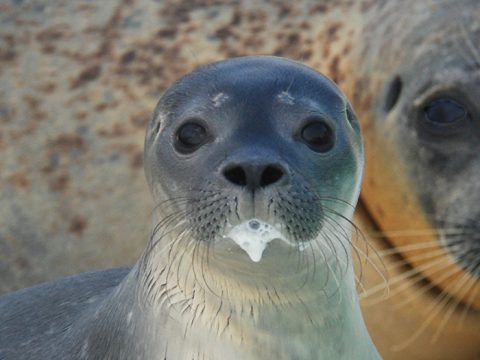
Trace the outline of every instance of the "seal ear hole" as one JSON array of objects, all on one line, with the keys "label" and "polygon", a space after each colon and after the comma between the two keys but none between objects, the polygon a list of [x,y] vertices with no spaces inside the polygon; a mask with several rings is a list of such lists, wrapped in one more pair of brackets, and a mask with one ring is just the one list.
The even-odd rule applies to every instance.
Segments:
[{"label": "seal ear hole", "polygon": [[350,108],[347,108],[346,112],[347,116],[347,118],[350,124],[353,124],[354,120],[354,117]]},{"label": "seal ear hole", "polygon": [[348,104],[346,111],[347,119],[349,123],[354,129],[359,130],[359,124],[356,116],[352,108]]},{"label": "seal ear hole", "polygon": [[155,126],[154,130],[154,134],[157,135],[159,133],[160,129],[160,126],[161,124],[159,120]]},{"label": "seal ear hole", "polygon": [[402,91],[403,84],[401,79],[399,76],[395,76],[390,82],[387,88],[385,99],[384,107],[384,111],[388,113],[392,110],[397,103]]}]

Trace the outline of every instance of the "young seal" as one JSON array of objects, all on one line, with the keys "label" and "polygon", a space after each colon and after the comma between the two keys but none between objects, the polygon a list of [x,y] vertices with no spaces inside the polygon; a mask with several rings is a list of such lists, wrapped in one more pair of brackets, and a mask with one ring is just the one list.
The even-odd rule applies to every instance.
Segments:
[{"label": "young seal", "polygon": [[358,123],[345,97],[330,80],[313,70],[291,61],[272,57],[247,57],[224,61],[200,68],[182,78],[164,94],[157,106],[147,131],[144,151],[146,176],[156,204],[153,235],[145,252],[132,269],[115,269],[85,274],[13,293],[0,298],[0,358],[5,359],[267,359],[375,359],[379,356],[364,325],[357,298],[350,249],[350,221],[359,193],[363,167],[363,145]]}]

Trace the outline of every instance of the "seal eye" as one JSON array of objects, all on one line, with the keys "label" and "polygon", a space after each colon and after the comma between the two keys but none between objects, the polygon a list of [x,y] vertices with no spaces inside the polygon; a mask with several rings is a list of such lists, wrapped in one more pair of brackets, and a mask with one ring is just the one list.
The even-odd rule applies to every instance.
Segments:
[{"label": "seal eye", "polygon": [[441,126],[454,124],[459,122],[467,117],[467,111],[464,106],[460,104],[454,100],[446,98],[442,98],[433,101],[430,103],[423,109],[425,118],[428,121],[436,124]]},{"label": "seal eye", "polygon": [[207,142],[208,138],[207,130],[201,124],[194,122],[189,122],[184,124],[177,130],[175,144],[175,148],[180,152],[186,154],[191,153],[198,149],[202,145]]},{"label": "seal eye", "polygon": [[320,153],[324,153],[329,151],[333,147],[334,143],[334,134],[331,128],[325,122],[321,121],[315,121],[307,124],[303,127],[300,134],[301,136],[301,140],[311,149],[316,152]]},{"label": "seal eye", "polygon": [[421,138],[428,142],[438,142],[439,138],[457,140],[476,131],[471,126],[471,117],[467,107],[462,103],[450,97],[445,97],[441,96],[427,102],[424,106],[419,109],[418,117],[417,130]]}]

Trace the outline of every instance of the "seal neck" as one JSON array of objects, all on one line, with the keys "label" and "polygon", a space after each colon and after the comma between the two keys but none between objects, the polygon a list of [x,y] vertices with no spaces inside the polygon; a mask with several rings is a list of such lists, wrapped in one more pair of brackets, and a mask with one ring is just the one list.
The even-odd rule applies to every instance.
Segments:
[{"label": "seal neck", "polygon": [[[171,251],[150,251],[144,255],[133,271],[132,279],[137,279],[135,296],[149,324],[158,324],[158,329],[152,332],[160,334],[164,328],[172,328],[182,336],[178,339],[162,343],[163,336],[150,340],[159,352],[175,349],[175,356],[188,357],[189,353],[182,352],[186,342],[199,353],[205,350],[208,358],[272,358],[272,350],[277,358],[361,358],[376,359],[378,355],[365,327],[358,303],[351,259],[344,259],[346,267],[332,261],[314,264],[306,253],[303,261],[294,253],[295,261],[284,262],[273,249],[263,263],[246,262],[231,255],[228,259],[211,249],[210,257],[205,257],[206,251],[198,246],[188,249],[177,243]],[[302,268],[298,264],[311,265]],[[281,253],[284,249],[276,249]]]}]

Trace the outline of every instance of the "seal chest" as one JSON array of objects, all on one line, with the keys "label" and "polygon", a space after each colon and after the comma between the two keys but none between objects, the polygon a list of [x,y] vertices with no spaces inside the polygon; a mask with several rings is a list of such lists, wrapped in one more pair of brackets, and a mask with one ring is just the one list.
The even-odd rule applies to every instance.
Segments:
[{"label": "seal chest", "polygon": [[[152,236],[144,253],[132,270],[119,269],[86,274],[9,295],[0,299],[0,357],[8,359],[30,358],[139,359],[374,359],[379,357],[364,325],[357,298],[350,249],[351,216],[359,194],[363,167],[363,145],[357,120],[346,98],[330,80],[313,70],[298,63],[275,57],[245,57],[215,63],[201,68],[180,79],[160,99],[146,133],[144,159],[146,177],[156,203]],[[23,333],[26,320],[32,329],[33,336]]]}]

